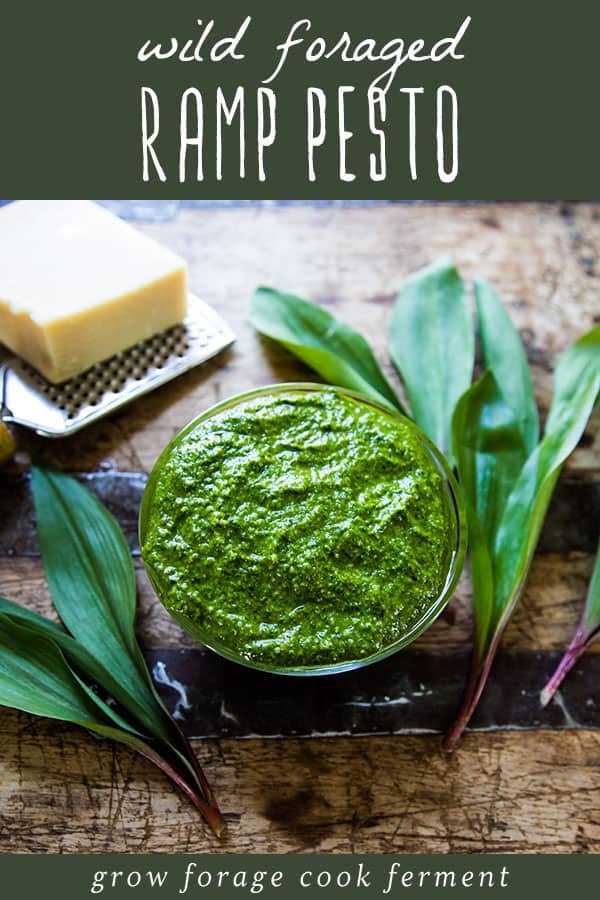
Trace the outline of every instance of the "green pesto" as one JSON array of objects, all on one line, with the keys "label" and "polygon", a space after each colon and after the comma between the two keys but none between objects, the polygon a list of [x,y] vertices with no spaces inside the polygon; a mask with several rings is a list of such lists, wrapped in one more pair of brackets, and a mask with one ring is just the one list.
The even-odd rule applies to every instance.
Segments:
[{"label": "green pesto", "polygon": [[396,641],[417,622],[443,591],[453,545],[451,517],[443,478],[414,430],[391,416],[332,391],[291,391],[252,398],[199,423],[174,447],[158,477],[142,552],[168,608],[193,620],[207,637],[258,663],[284,667],[330,664],[365,658]]}]

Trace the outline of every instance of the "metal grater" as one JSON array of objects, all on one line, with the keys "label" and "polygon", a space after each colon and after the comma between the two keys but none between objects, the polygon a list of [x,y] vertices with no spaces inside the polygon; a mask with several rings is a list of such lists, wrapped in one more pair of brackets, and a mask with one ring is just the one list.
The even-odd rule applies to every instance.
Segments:
[{"label": "metal grater", "polygon": [[65,437],[207,360],[231,344],[236,337],[220,316],[206,303],[191,295],[188,300],[188,315],[183,322],[102,362],[96,364],[81,375],[58,385],[51,384],[25,362],[17,357],[9,359],[0,369],[0,419],[4,422],[22,425],[46,437]]}]

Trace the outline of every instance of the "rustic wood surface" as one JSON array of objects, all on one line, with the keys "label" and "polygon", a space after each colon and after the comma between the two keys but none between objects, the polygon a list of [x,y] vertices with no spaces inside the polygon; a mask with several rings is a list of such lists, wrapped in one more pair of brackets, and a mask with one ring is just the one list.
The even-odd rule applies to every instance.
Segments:
[{"label": "rustic wood surface", "polygon": [[[437,736],[314,739],[198,741],[195,746],[225,812],[230,829],[222,845],[209,837],[194,813],[144,761],[72,728],[6,711],[2,713],[4,735],[0,774],[0,851],[332,851],[337,852],[466,851],[599,852],[600,731],[471,733],[452,757],[441,755]],[[406,275],[442,254],[452,254],[466,279],[478,274],[490,279],[500,291],[526,343],[541,407],[547,409],[555,354],[600,318],[600,207],[596,205],[490,204],[472,205],[319,207],[307,206],[186,210],[172,223],[142,226],[146,231],[183,254],[189,262],[192,288],[225,316],[239,336],[236,345],[218,359],[69,440],[50,444],[21,431],[18,437],[23,456],[0,476],[0,490],[6,489],[27,452],[43,444],[44,452],[69,470],[148,473],[162,446],[194,415],[222,397],[256,385],[307,377],[308,372],[288,355],[258,339],[246,321],[252,289],[259,283],[271,284],[319,301],[367,335],[391,378],[395,378],[385,350],[390,311],[396,289]],[[560,650],[577,618],[593,562],[589,553],[571,551],[537,555],[524,601],[507,630],[504,647],[525,650]],[[39,557],[17,555],[0,557],[0,592],[49,614],[50,606]],[[138,562],[141,639],[147,647],[174,647],[188,642],[155,601]],[[464,577],[456,595],[456,622],[438,621],[418,642],[421,650],[465,650],[470,640],[469,583]],[[565,469],[565,476],[596,484],[599,476],[600,421],[597,415]]]}]

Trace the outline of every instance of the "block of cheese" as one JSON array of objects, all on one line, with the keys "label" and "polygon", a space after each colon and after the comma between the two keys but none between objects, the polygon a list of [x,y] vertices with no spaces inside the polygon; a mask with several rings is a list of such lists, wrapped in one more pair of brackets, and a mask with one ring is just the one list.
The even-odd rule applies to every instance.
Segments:
[{"label": "block of cheese", "polygon": [[124,222],[96,203],[83,200],[23,200],[0,209],[0,341],[26,360],[51,382],[58,383],[79,374],[92,365],[181,321],[186,315],[187,292],[185,263],[179,256]]}]

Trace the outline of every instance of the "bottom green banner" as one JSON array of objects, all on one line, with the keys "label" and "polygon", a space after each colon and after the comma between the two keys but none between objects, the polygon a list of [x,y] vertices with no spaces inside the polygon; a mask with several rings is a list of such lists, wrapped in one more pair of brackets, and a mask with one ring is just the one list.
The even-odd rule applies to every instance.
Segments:
[{"label": "bottom green banner", "polygon": [[107,855],[8,855],[0,857],[0,878],[3,896],[33,899],[59,897],[63,900],[77,900],[89,896],[120,898],[221,898],[225,900],[260,895],[266,898],[323,898],[332,896],[349,898],[404,897],[412,895],[422,899],[444,896],[501,895],[506,898],[526,898],[543,894],[546,899],[566,895],[576,885],[579,899],[597,895],[600,860],[599,856],[467,855],[230,855],[225,854],[139,855],[111,854]]}]

